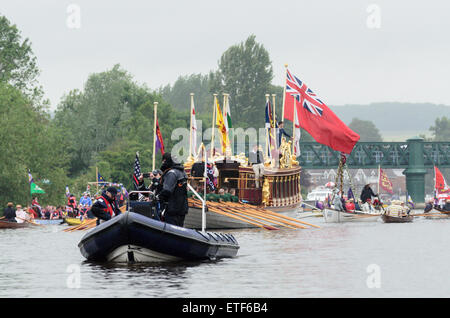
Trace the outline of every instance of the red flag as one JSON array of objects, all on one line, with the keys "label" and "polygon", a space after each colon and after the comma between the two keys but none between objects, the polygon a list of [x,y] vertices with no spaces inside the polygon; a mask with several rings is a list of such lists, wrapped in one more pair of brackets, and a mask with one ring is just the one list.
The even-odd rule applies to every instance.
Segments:
[{"label": "red flag", "polygon": [[445,193],[449,192],[450,194],[450,189],[446,183],[444,177],[437,167],[436,166],[434,167],[435,173],[435,189],[438,195],[439,194]]},{"label": "red flag", "polygon": [[343,123],[305,84],[287,70],[286,87],[284,114],[284,118],[293,121],[294,105],[294,99],[296,99],[297,109],[297,115],[299,120],[300,126],[304,129],[318,142],[328,146],[334,150],[349,154],[360,138],[360,136]]},{"label": "red flag", "polygon": [[381,188],[391,194],[393,194],[393,187],[392,183],[388,178],[386,173],[380,168],[380,173],[379,184]]}]

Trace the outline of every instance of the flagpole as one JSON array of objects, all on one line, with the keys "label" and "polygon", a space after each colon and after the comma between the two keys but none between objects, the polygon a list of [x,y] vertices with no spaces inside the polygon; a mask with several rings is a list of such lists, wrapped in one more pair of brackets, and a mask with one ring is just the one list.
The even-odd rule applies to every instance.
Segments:
[{"label": "flagpole", "polygon": [[192,155],[192,126],[193,128],[192,117],[193,111],[194,93],[190,93],[191,102],[190,113],[190,131],[189,148],[189,159]]},{"label": "flagpole", "polygon": [[293,115],[294,113],[293,122],[293,134],[292,136],[294,137],[292,145],[292,154],[294,154],[294,145],[296,141],[295,140],[295,129],[296,127],[295,126],[297,113],[296,115],[296,100],[294,97],[294,110]]},{"label": "flagpole", "polygon": [[156,131],[157,113],[157,108],[158,102],[154,102],[154,121],[153,138],[153,146],[152,171],[155,170],[155,161],[156,153],[155,155],[156,149]]},{"label": "flagpole", "polygon": [[283,88],[283,97],[282,114],[282,120],[284,123],[284,116],[285,102],[286,88],[286,84],[287,70],[288,64],[283,65],[285,66],[285,76],[283,80],[284,81]]},{"label": "flagpole", "polygon": [[273,119],[275,123],[276,120],[276,105],[275,100],[276,94],[272,94],[273,108]]},{"label": "flagpole", "polygon": [[[222,115],[224,122],[225,127],[227,136],[228,138],[228,131],[226,115],[227,107],[227,103],[226,105],[227,99],[227,94],[225,93],[223,93],[223,106]],[[227,142],[225,148],[225,153],[223,154],[226,159],[227,155],[228,143],[228,139],[227,137]]]},{"label": "flagpole", "polygon": [[381,169],[381,165],[379,165],[378,172],[378,184],[377,193],[379,196],[380,189],[380,185]]},{"label": "flagpole", "polygon": [[96,165],[96,193],[97,195],[99,190],[98,189],[98,168]]},{"label": "flagpole", "polygon": [[212,124],[212,128],[211,145],[211,161],[213,160],[214,154],[215,151],[213,150],[215,149],[214,142],[215,121],[216,114],[217,100],[217,95],[219,94],[213,94],[214,98],[213,113]]},{"label": "flagpole", "polygon": [[[269,147],[268,143],[270,130],[268,130],[266,127],[266,133],[265,148],[265,152],[267,156],[269,153],[269,148],[267,147]],[[265,94],[266,100],[266,105],[268,104],[269,100],[270,94]],[[270,129],[270,127],[268,128]]]}]

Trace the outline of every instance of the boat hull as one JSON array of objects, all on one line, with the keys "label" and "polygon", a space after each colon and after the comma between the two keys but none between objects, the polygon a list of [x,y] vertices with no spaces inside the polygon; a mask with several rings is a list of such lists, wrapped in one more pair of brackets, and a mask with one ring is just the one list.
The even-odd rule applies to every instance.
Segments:
[{"label": "boat hull", "polygon": [[379,218],[378,214],[372,215],[368,215],[365,213],[354,213],[342,212],[330,209],[324,209],[323,212],[323,216],[326,223],[332,223],[355,222],[377,222]]},{"label": "boat hull", "polygon": [[414,216],[410,215],[402,217],[395,217],[384,214],[381,217],[384,223],[408,223],[413,222]]},{"label": "boat hull", "polygon": [[64,223],[64,219],[33,219],[33,222],[38,224],[45,225],[58,225]]},{"label": "boat hull", "polygon": [[236,256],[239,246],[233,235],[207,232],[203,233],[195,230],[176,226],[155,220],[133,212],[127,212],[101,224],[86,234],[79,243],[80,252],[85,258],[91,261],[130,262],[159,262],[189,260],[199,260],[232,257]]},{"label": "boat hull", "polygon": [[29,227],[30,225],[31,224],[27,222],[21,223],[11,222],[0,220],[0,229],[7,229],[20,228]]}]

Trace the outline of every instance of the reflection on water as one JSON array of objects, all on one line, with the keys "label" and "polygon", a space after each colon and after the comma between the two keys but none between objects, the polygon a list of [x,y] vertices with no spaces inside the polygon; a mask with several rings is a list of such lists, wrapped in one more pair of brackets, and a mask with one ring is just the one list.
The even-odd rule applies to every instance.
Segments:
[{"label": "reflection on water", "polygon": [[[84,232],[63,233],[64,226],[50,226],[0,231],[0,247],[2,251],[0,262],[0,297],[222,297],[434,297],[450,297],[450,277],[440,270],[446,268],[450,262],[447,243],[450,220],[426,220],[418,217],[413,223],[395,224],[385,224],[381,222],[333,224],[323,223],[323,218],[308,218],[303,221],[320,225],[321,229],[296,230],[286,229],[275,231],[256,229],[230,230],[222,231],[234,234],[241,247],[236,258],[213,261],[154,264],[100,264],[85,261],[77,246]],[[379,279],[378,289],[370,283],[374,278]],[[372,269],[380,269],[376,274]]]}]

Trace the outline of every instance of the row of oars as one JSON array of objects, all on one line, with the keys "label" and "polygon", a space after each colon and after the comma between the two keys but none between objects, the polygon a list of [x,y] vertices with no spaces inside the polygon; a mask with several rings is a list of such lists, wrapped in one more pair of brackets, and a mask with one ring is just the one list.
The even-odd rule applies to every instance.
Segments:
[{"label": "row of oars", "polygon": [[88,229],[93,228],[97,225],[96,224],[97,219],[87,219],[89,220],[84,220],[81,224],[67,228],[62,231],[69,232],[70,232],[78,230],[84,230]]},{"label": "row of oars", "polygon": [[[221,202],[207,201],[207,207],[209,211],[219,214],[262,228],[269,230],[278,230],[280,226],[292,229],[299,229],[297,228],[305,229],[309,226],[319,228],[319,226],[302,221],[259,207],[251,205],[233,202]],[[190,205],[197,208],[201,208],[201,202],[196,199],[190,199]]]}]

